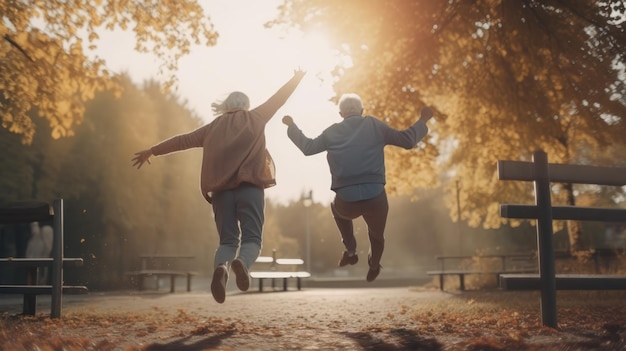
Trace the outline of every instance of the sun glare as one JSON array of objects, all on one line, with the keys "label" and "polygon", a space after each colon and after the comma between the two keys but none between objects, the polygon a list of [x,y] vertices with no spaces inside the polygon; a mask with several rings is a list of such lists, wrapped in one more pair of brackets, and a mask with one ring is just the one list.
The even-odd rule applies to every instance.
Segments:
[{"label": "sun glare", "polygon": [[314,32],[310,33],[302,33],[294,34],[290,39],[290,49],[294,56],[295,61],[299,63],[299,66],[310,74],[322,80],[332,80],[332,73],[337,67],[346,68],[352,65],[349,57],[332,48],[325,34],[321,32]]}]

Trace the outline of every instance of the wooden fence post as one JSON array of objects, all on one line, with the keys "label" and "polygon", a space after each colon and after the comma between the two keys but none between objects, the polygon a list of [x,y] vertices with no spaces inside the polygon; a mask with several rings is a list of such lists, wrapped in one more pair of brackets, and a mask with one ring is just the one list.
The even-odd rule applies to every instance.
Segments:
[{"label": "wooden fence post", "polygon": [[52,252],[53,260],[51,272],[52,289],[51,296],[51,318],[60,318],[61,314],[63,281],[64,236],[64,212],[63,199],[62,198],[54,200],[53,205],[54,216],[53,219],[53,243]]},{"label": "wooden fence post", "polygon": [[537,220],[538,259],[541,289],[541,306],[542,324],[557,329],[556,292],[555,263],[554,256],[552,210],[550,184],[547,155],[543,150],[534,151],[533,157],[535,177],[534,185],[538,218]]}]

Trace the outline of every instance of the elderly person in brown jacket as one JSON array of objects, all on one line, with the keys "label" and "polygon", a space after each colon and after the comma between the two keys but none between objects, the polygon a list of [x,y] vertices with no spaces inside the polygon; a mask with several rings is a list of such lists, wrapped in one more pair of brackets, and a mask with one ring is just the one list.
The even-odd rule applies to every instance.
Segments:
[{"label": "elderly person in brown jacket", "polygon": [[219,304],[225,302],[225,290],[230,266],[234,271],[238,288],[245,292],[250,286],[249,268],[259,256],[262,244],[262,232],[264,221],[264,189],[276,185],[274,163],[266,147],[265,126],[292,94],[304,76],[304,72],[297,69],[291,79],[263,104],[250,110],[248,97],[240,92],[233,92],[224,101],[212,104],[212,108],[218,117],[211,122],[189,133],[175,136],[145,150],[136,152],[132,162],[138,169],[153,156],[163,155],[178,151],[199,147],[203,147],[203,157],[201,173],[201,191],[206,200],[212,204],[215,221],[220,238],[220,243],[214,258],[214,270],[211,286],[212,295]]}]

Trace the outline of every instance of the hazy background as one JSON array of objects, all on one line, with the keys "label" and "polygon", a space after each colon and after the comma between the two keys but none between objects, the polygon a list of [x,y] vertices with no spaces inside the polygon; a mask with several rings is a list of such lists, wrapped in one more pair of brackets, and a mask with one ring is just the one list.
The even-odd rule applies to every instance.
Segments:
[{"label": "hazy background", "polygon": [[[300,67],[308,72],[293,95],[268,124],[266,130],[267,146],[277,165],[277,186],[267,190],[267,197],[284,203],[290,200],[299,199],[301,194],[312,190],[316,201],[329,203],[334,194],[330,190],[330,175],[326,166],[325,153],[306,157],[293,145],[286,135],[286,127],[280,122],[283,115],[290,114],[309,137],[318,136],[328,125],[341,121],[334,102],[329,101],[333,96],[331,72],[334,66],[346,59],[331,49],[323,32],[307,36],[295,30],[266,29],[264,24],[277,17],[278,0],[258,1],[235,0],[231,1],[201,1],[219,33],[218,45],[211,47],[195,46],[189,55],[182,58],[177,72],[178,84],[175,92],[190,110],[197,114],[203,122],[210,122],[214,117],[210,108],[210,104],[236,90],[246,93],[251,98],[251,106],[257,106],[267,99],[292,76],[294,70]],[[149,54],[142,54],[134,51],[134,38],[126,32],[118,31],[111,33],[103,33],[98,50],[93,54],[105,59],[108,65],[114,72],[127,73],[133,82],[140,84],[147,80],[164,80],[157,63]],[[166,159],[154,162],[168,162]]]},{"label": "hazy background", "polygon": [[[51,199],[61,197],[66,200],[66,255],[85,258],[85,267],[67,271],[67,280],[87,284],[94,289],[127,287],[124,272],[138,267],[140,253],[187,254],[197,257],[193,268],[208,275],[218,241],[211,208],[199,193],[200,149],[154,158],[152,164],[139,170],[130,167],[133,154],[175,134],[187,132],[213,120],[209,105],[236,89],[249,94],[253,106],[264,102],[300,67],[308,72],[298,89],[267,127],[268,148],[276,161],[278,186],[268,189],[263,256],[275,249],[278,257],[307,257],[307,232],[311,239],[311,268],[314,276],[365,276],[368,245],[363,220],[356,221],[360,265],[339,270],[336,266],[343,248],[328,206],[333,195],[324,153],[305,158],[288,139],[280,118],[291,113],[306,134],[313,137],[339,118],[334,102],[328,100],[336,94],[354,91],[364,96],[366,114],[372,113],[398,129],[412,125],[421,106],[430,104],[436,111],[429,135],[414,150],[387,149],[388,190],[391,194],[383,277],[420,275],[436,264],[434,256],[533,251],[536,245],[534,227],[523,221],[506,221],[498,214],[499,203],[532,203],[532,183],[497,181],[496,160],[529,160],[536,148],[547,151],[550,162],[624,166],[626,150],[623,117],[626,110],[624,91],[623,9],[607,9],[606,3],[585,2],[545,6],[540,2],[503,4],[504,12],[495,12],[490,1],[448,3],[431,1],[377,2],[315,0],[310,2],[290,1],[292,12],[277,12],[282,1],[227,1],[200,1],[220,37],[212,48],[192,46],[189,55],[182,57],[174,73],[177,83],[167,94],[160,89],[170,76],[161,72],[162,57],[135,52],[133,31],[101,31],[96,50],[83,50],[92,58],[104,58],[109,69],[121,76],[122,93],[96,89],[98,83],[81,80],[88,70],[74,70],[82,56],[68,52],[51,60],[50,50],[72,44],[74,23],[67,23],[69,39],[56,41],[29,27],[16,34],[2,21],[0,28],[16,41],[0,46],[1,75],[3,108],[11,114],[23,106],[37,129],[31,144],[4,128],[0,129],[0,200]],[[592,250],[599,247],[624,248],[624,226],[555,221],[556,247],[562,250]],[[626,187],[600,188],[558,184],[553,187],[553,204],[616,207],[625,206]],[[0,238],[0,257],[20,256],[28,235],[15,234],[18,228],[4,226]],[[86,103],[82,124],[77,124],[82,114],[59,116],[83,87],[99,92]],[[188,13],[169,8],[180,17],[161,19],[171,25]],[[266,30],[263,24],[279,16],[283,23]],[[313,204],[305,208],[302,196],[312,190]],[[4,116],[2,122],[20,130],[20,124]],[[71,11],[63,1],[53,11]],[[72,137],[53,139],[62,132],[75,132]],[[57,127],[65,121],[70,127],[51,130],[50,124]],[[1,279],[9,279],[12,272],[2,272]],[[53,106],[42,119],[41,110]],[[617,240],[607,240],[610,229]],[[16,12],[0,11],[7,18]],[[16,47],[37,59],[31,60]]]}]

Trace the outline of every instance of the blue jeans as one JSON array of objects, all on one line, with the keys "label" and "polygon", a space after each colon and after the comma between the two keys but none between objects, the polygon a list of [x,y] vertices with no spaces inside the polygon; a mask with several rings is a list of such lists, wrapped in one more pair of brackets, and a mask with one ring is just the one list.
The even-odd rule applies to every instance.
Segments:
[{"label": "blue jeans", "polygon": [[220,239],[219,247],[216,251],[214,261],[214,267],[223,264],[229,265],[236,257],[240,257],[249,268],[260,254],[262,243],[262,232],[264,221],[264,189],[248,183],[244,183],[236,188],[213,193],[213,209],[215,221]]}]

